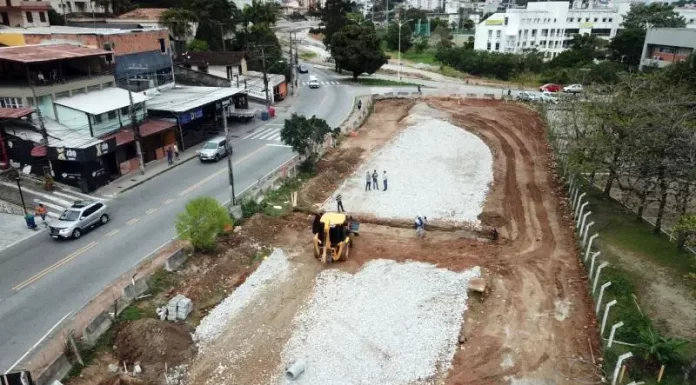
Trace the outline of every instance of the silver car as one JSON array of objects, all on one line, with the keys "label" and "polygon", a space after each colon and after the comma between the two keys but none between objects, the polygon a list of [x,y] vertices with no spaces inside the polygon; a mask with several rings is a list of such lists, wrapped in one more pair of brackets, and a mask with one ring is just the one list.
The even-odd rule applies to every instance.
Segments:
[{"label": "silver car", "polygon": [[104,203],[94,201],[86,200],[76,202],[70,207],[63,212],[57,221],[52,221],[49,227],[49,233],[51,237],[55,239],[80,238],[83,233],[96,226],[106,224],[110,218],[108,208]]},{"label": "silver car", "polygon": [[232,150],[227,141],[226,137],[217,137],[207,141],[201,149],[197,151],[199,158],[201,162],[208,161],[219,161],[223,157],[232,154]]}]

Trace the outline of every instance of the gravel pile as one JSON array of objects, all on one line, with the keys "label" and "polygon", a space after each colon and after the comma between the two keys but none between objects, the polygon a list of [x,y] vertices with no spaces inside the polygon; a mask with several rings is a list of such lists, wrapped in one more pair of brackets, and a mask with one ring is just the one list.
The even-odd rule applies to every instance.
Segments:
[{"label": "gravel pile", "polygon": [[[357,274],[353,275],[334,269],[324,271],[317,277],[315,290],[310,301],[295,319],[295,329],[282,354],[284,364],[302,358],[307,362],[306,371],[294,382],[298,385],[354,384],[384,385],[389,384],[433,384],[444,376],[449,368],[456,349],[463,313],[466,309],[468,279],[479,276],[478,268],[462,273],[437,268],[430,264],[411,262],[403,263],[387,260],[376,260],[367,264]],[[280,385],[285,379],[278,379]]]},{"label": "gravel pile", "polygon": [[201,352],[220,335],[224,332],[227,327],[245,308],[250,302],[261,299],[269,285],[284,281],[289,275],[291,271],[291,266],[284,251],[280,249],[274,249],[270,256],[266,258],[254,272],[228,297],[217,306],[205,317],[201,321],[194,334],[194,341],[196,341]]},{"label": "gravel pile", "polygon": [[[493,180],[493,157],[488,147],[479,137],[449,123],[426,115],[412,114],[407,120],[410,125],[372,157],[368,163],[361,166],[351,177],[347,179],[324,205],[325,210],[336,210],[335,197],[338,193],[342,194],[344,207],[349,212],[368,214],[387,219],[413,219],[419,214],[434,220],[479,224],[477,217],[480,213],[490,184]],[[374,169],[379,173],[380,190],[383,188],[382,173],[386,169],[388,176],[388,191],[383,191],[365,191],[365,175],[368,170],[371,174]]]}]

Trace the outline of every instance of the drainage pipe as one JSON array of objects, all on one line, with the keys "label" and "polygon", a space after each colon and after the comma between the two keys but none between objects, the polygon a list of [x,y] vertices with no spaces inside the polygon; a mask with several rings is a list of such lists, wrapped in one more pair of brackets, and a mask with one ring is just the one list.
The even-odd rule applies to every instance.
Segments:
[{"label": "drainage pipe", "polygon": [[306,367],[306,361],[299,359],[292,364],[287,367],[285,375],[287,380],[293,381],[297,379],[304,371]]}]

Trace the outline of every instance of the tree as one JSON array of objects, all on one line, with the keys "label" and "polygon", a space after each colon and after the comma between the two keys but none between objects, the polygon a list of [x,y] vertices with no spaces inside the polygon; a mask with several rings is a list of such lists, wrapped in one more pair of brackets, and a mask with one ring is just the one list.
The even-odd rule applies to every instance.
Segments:
[{"label": "tree", "polygon": [[387,45],[387,48],[393,51],[400,49],[402,53],[407,51],[413,45],[412,36],[413,32],[409,23],[404,23],[399,29],[399,24],[395,23],[391,23],[388,28],[385,40]]},{"label": "tree", "polygon": [[429,40],[427,37],[421,37],[415,40],[414,48],[417,53],[423,52],[424,50],[428,48]]},{"label": "tree", "polygon": [[188,43],[186,48],[190,51],[198,52],[202,52],[209,51],[209,47],[207,42],[202,40],[194,39]]},{"label": "tree", "polygon": [[316,159],[327,135],[331,134],[332,136],[337,137],[340,132],[338,128],[332,130],[324,120],[313,116],[308,119],[304,116],[293,113],[290,119],[286,119],[283,127],[281,131],[281,139],[285,144],[290,146],[298,153],[313,163]]},{"label": "tree", "polygon": [[118,15],[128,12],[136,8],[136,6],[129,0],[97,0],[96,3],[99,6],[103,7],[107,11],[104,13],[109,13],[109,6],[113,14]]},{"label": "tree", "polygon": [[463,28],[468,31],[472,30],[475,26],[475,25],[474,21],[470,19],[466,19],[463,24]]},{"label": "tree", "polygon": [[177,40],[186,40],[186,38],[192,34],[192,23],[196,21],[196,17],[194,13],[186,9],[180,8],[172,8],[166,10],[160,15],[159,22],[161,25],[166,26],[169,30],[171,35]]},{"label": "tree", "polygon": [[453,46],[453,35],[449,29],[442,26],[438,26],[432,34],[437,37],[437,47],[449,47]]},{"label": "tree", "polygon": [[224,231],[226,227],[230,226],[232,223],[226,208],[219,204],[215,198],[209,197],[200,197],[191,200],[186,204],[184,212],[178,214],[176,219],[175,226],[178,235],[181,239],[189,241],[195,250],[208,251],[214,250],[216,243],[216,238],[218,234]]},{"label": "tree", "polygon": [[373,74],[388,60],[381,48],[381,41],[377,36],[373,26],[357,25],[347,25],[333,36],[331,44],[331,52],[338,68],[347,70],[352,72],[354,80],[357,80],[358,76],[363,73]]},{"label": "tree", "polygon": [[619,31],[613,40],[609,44],[610,56],[612,60],[632,66],[637,67],[639,64],[642,53],[642,50],[646,34],[645,30],[639,29],[625,29]]},{"label": "tree", "polygon": [[321,10],[321,19],[323,27],[324,39],[324,44],[327,48],[331,48],[332,39],[334,34],[338,32],[348,23],[348,19],[346,15],[354,10],[354,4],[347,0],[326,0],[325,5]]},{"label": "tree", "polygon": [[60,26],[65,25],[65,18],[52,8],[48,10],[48,16],[49,22],[51,26]]}]

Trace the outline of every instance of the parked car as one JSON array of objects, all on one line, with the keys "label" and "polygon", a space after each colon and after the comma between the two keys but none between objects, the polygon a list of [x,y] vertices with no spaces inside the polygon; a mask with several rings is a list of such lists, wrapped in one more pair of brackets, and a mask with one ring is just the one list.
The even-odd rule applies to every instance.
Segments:
[{"label": "parked car", "polygon": [[302,74],[307,73],[308,73],[308,70],[306,66],[302,64],[301,64],[297,66],[297,68],[298,72]]},{"label": "parked car", "polygon": [[219,161],[223,157],[232,154],[232,148],[228,145],[226,137],[219,136],[212,139],[205,143],[201,149],[197,151],[198,157],[201,162],[210,161]]},{"label": "parked car", "polygon": [[83,233],[99,225],[106,224],[110,218],[108,208],[104,203],[90,200],[85,200],[76,202],[62,213],[58,220],[50,222],[49,229],[49,233],[52,238],[57,239],[80,238]]},{"label": "parked car", "polygon": [[541,101],[545,103],[558,104],[558,98],[554,96],[553,95],[553,94],[547,91],[546,91],[539,93],[539,97]]},{"label": "parked car", "polygon": [[532,92],[526,91],[520,91],[517,96],[517,100],[524,101],[536,101],[540,100],[540,96],[537,94]]},{"label": "parked car", "polygon": [[568,93],[579,93],[583,91],[583,89],[582,85],[578,84],[572,84],[563,88],[563,92]]},{"label": "parked car", "polygon": [[558,84],[548,83],[550,84],[545,84],[540,87],[539,90],[541,92],[548,92],[552,93],[559,92],[562,90],[562,86]]}]

